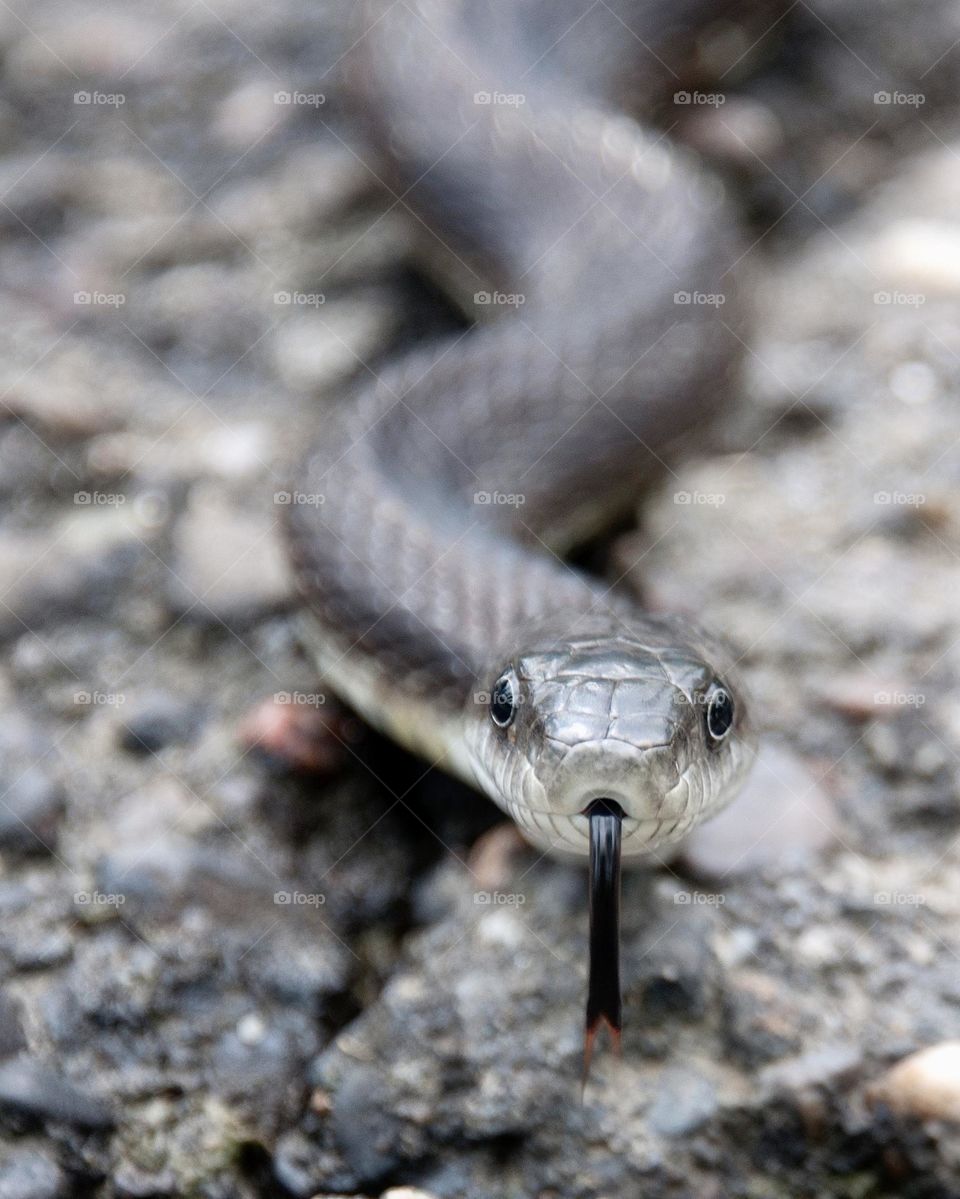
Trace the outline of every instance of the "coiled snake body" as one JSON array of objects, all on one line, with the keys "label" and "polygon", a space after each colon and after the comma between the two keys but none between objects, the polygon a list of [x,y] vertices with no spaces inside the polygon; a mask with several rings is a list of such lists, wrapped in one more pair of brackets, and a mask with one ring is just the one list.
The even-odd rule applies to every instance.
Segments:
[{"label": "coiled snake body", "polygon": [[[735,392],[739,317],[731,267],[738,255],[735,227],[716,181],[617,108],[629,79],[634,101],[663,89],[669,54],[678,55],[697,5],[677,5],[669,34],[650,32],[650,4],[592,4],[587,0],[401,0],[374,13],[357,49],[359,87],[396,191],[433,248],[456,261],[478,295],[477,312],[497,319],[389,367],[325,422],[297,485],[325,502],[290,509],[290,545],[324,677],[370,722],[488,793],[544,849],[587,852],[586,806],[596,797],[614,798],[624,810],[623,851],[631,855],[677,839],[733,795],[749,757],[743,706],[726,652],[683,618],[648,615],[606,585],[578,573],[555,555],[616,519],[679,440],[714,418]],[[733,700],[733,728],[712,739],[706,715],[718,687]],[[503,676],[517,710],[502,728],[486,699]],[[721,293],[723,310],[696,300]]]},{"label": "coiled snake body", "polygon": [[[702,0],[680,0],[666,17],[662,4],[611,0],[399,0],[374,10],[357,48],[354,78],[392,186],[436,256],[456,264],[486,321],[461,336],[389,366],[325,421],[297,486],[325,502],[289,509],[289,542],[321,670],[332,686],[371,723],[486,792],[545,851],[588,853],[591,803],[604,799],[622,818],[622,850],[636,855],[677,839],[732,798],[751,758],[744,706],[728,651],[682,617],[650,615],[610,586],[577,572],[556,555],[615,520],[682,438],[698,433],[735,394],[740,315],[730,266],[738,258],[737,237],[719,184],[665,140],[620,111],[626,94],[635,106],[661,92],[689,43]],[[723,294],[722,312],[697,300]]]}]

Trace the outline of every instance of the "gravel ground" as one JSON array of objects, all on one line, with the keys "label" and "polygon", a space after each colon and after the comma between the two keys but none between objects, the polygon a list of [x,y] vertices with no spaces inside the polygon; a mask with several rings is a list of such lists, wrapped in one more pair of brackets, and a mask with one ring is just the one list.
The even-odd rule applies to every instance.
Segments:
[{"label": "gravel ground", "polygon": [[960,114],[960,15],[952,2],[800,2],[736,67],[721,106],[663,112],[664,121],[717,160],[753,220],[758,329],[747,356],[747,402],[714,455],[683,465],[644,505],[639,527],[606,547],[607,571],[656,606],[683,606],[727,630],[741,650],[765,736],[760,766],[744,800],[671,859],[625,879],[624,970],[627,1025],[622,1061],[601,1053],[581,1103],[579,1084],[586,935],[584,875],[516,846],[487,805],[363,730],[325,694],[298,647],[294,606],[278,532],[289,464],[352,377],[411,342],[455,326],[459,318],[414,272],[411,223],[380,189],[353,136],[337,66],[351,39],[349,6],[299,0],[178,0],[75,6],[48,0],[0,4],[0,636],[0,1199],[305,1198],[316,1195],[688,1199],[955,1199],[960,1193],[960,1048],[955,1044],[960,968],[960,613]]}]

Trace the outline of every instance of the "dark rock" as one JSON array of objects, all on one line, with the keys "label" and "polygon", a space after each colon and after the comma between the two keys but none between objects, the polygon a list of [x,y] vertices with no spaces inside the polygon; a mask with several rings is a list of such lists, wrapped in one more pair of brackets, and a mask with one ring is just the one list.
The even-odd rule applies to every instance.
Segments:
[{"label": "dark rock", "polygon": [[15,1055],[28,1046],[21,1024],[19,1004],[4,990],[0,988],[0,1059]]},{"label": "dark rock", "polygon": [[67,1194],[65,1176],[50,1151],[43,1148],[16,1148],[0,1159],[0,1199],[58,1199]]},{"label": "dark rock", "polygon": [[237,1028],[226,1031],[212,1050],[211,1058],[220,1093],[241,1099],[262,1090],[279,1097],[291,1082],[296,1085],[298,1069],[307,1055],[298,1051],[298,1046],[290,1031],[273,1026],[266,1026],[260,1018],[253,1014],[242,1019]]},{"label": "dark rock", "polygon": [[89,1129],[106,1129],[113,1125],[114,1119],[109,1107],[101,1100],[80,1090],[59,1073],[31,1057],[23,1055],[0,1064],[0,1113],[8,1113],[44,1122],[51,1121]]},{"label": "dark rock", "polygon": [[19,971],[46,970],[70,960],[73,950],[73,942],[67,930],[60,928],[56,928],[38,935],[22,938],[11,949],[12,962]]},{"label": "dark rock", "polygon": [[724,1001],[724,1031],[727,1048],[733,1058],[748,1068],[753,1068],[798,1050],[802,1025],[801,1014],[785,986],[770,975],[742,971],[728,981]]},{"label": "dark rock", "polygon": [[704,1014],[710,994],[716,989],[718,974],[717,964],[710,943],[710,927],[699,910],[681,906],[644,930],[639,941],[624,948],[624,987],[627,1003],[642,1010],[641,1023],[669,1023],[678,1019],[694,1019]]},{"label": "dark rock", "polygon": [[199,705],[162,693],[156,693],[142,698],[132,706],[131,712],[123,712],[119,736],[122,748],[134,753],[156,753],[169,744],[193,741],[203,721]]},{"label": "dark rock", "polygon": [[75,497],[76,510],[38,540],[36,536],[10,535],[0,540],[0,573],[16,582],[7,594],[0,618],[0,637],[19,636],[27,628],[34,631],[56,620],[81,615],[101,616],[112,609],[147,552],[134,522],[120,503],[105,507],[96,507],[97,491],[77,491]]},{"label": "dark rock", "polygon": [[273,1156],[273,1167],[276,1180],[286,1191],[300,1199],[312,1199],[322,1182],[324,1189],[336,1187],[340,1195],[354,1189],[343,1161],[334,1153],[322,1147],[300,1130],[293,1130],[282,1135],[277,1142]]},{"label": "dark rock", "polygon": [[404,1159],[398,1136],[401,1127],[378,1101],[384,1082],[375,1068],[358,1065],[345,1079],[339,1090],[331,1118],[331,1129],[336,1145],[356,1179],[356,1187],[365,1189],[384,1177]]},{"label": "dark rock", "polygon": [[49,854],[55,851],[59,825],[65,809],[65,797],[62,787],[39,767],[30,767],[7,784],[0,806],[0,851],[14,855]]},{"label": "dark rock", "polygon": [[[319,1013],[330,998],[345,993],[358,959],[323,926],[320,915],[314,924],[310,916],[294,913],[288,924],[276,928],[254,947],[243,961],[244,974],[254,985],[282,1002],[306,1006],[307,1010]],[[274,921],[283,920],[290,907],[281,904],[275,911]]]}]

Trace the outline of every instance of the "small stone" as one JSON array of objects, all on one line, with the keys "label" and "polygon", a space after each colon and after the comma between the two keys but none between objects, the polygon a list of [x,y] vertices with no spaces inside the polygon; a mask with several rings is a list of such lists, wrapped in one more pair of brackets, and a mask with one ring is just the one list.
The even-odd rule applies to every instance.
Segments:
[{"label": "small stone", "polygon": [[55,1070],[26,1055],[22,1055],[0,1064],[0,1111],[9,1111],[44,1121],[51,1121],[69,1124],[81,1128],[104,1129],[115,1123],[110,1109],[103,1101],[80,1090]]},{"label": "small stone", "polygon": [[147,1171],[130,1162],[121,1162],[115,1167],[113,1179],[118,1199],[166,1199],[177,1195],[178,1191],[177,1178],[171,1170],[164,1170],[159,1172]]},{"label": "small stone", "polygon": [[385,304],[342,301],[328,311],[317,301],[317,312],[297,312],[286,319],[277,332],[274,355],[278,372],[288,387],[295,390],[313,390],[329,387],[362,368],[371,355],[386,345],[392,329],[391,309]]},{"label": "small stone", "polygon": [[820,1047],[795,1057],[786,1059],[763,1068],[760,1074],[761,1087],[769,1093],[802,1091],[816,1086],[832,1087],[846,1086],[855,1080],[863,1059],[862,1051],[856,1046],[840,1043]]},{"label": "small stone", "polygon": [[[629,994],[639,990],[644,1022],[673,1022],[680,1018],[692,1019],[704,1014],[710,993],[717,983],[717,965],[709,941],[709,927],[706,921],[670,914],[667,919],[652,926],[635,946],[624,947],[624,987]],[[690,909],[679,909],[685,913]]]},{"label": "small stone", "polygon": [[55,852],[59,825],[65,810],[65,796],[62,787],[38,767],[30,767],[11,782],[0,801],[0,851],[14,856],[41,855]]},{"label": "small stone", "polygon": [[939,385],[936,373],[927,363],[916,361],[899,364],[889,375],[889,385],[893,394],[905,404],[925,404],[935,398]]},{"label": "small stone", "polygon": [[0,616],[0,634],[21,634],[26,627],[34,631],[54,619],[86,613],[101,618],[112,610],[124,586],[147,551],[140,537],[141,531],[126,506],[124,495],[79,489],[73,496],[75,511],[46,531],[42,536],[9,533],[0,539],[0,577],[11,580]]},{"label": "small stone", "polygon": [[882,238],[878,239],[873,255],[875,263],[883,279],[907,290],[927,296],[936,295],[952,296],[960,293],[960,231],[955,223],[912,218],[891,222]]},{"label": "small stone", "polygon": [[76,12],[57,21],[43,23],[43,35],[24,36],[12,50],[9,68],[12,77],[21,87],[48,88],[65,79],[71,88],[81,80],[102,78],[110,79],[135,71],[139,76],[152,65],[150,53],[168,31],[161,20],[145,12],[135,18],[133,13],[105,10]]},{"label": "small stone", "polygon": [[[27,1048],[27,1042],[21,1024],[19,1005],[4,990],[0,990],[0,1059],[12,1056]],[[2,1189],[0,1189],[0,1199],[3,1195]]]},{"label": "small stone", "polygon": [[721,109],[700,108],[688,110],[683,123],[684,135],[697,149],[719,157],[738,167],[754,165],[758,159],[768,159],[781,149],[784,138],[783,130],[777,117],[768,107],[755,101],[741,97],[732,99]]},{"label": "small stone", "polygon": [[202,445],[202,457],[204,466],[224,479],[240,479],[254,476],[273,460],[276,452],[271,442],[270,432],[267,426],[256,422],[245,422],[226,428],[215,428],[205,438]]},{"label": "small stone", "polygon": [[783,1057],[799,1048],[801,1015],[787,990],[773,977],[749,971],[743,971],[728,981],[724,1004],[724,1032],[728,1051],[735,1060],[749,1068]]},{"label": "small stone", "polygon": [[130,752],[144,754],[155,753],[170,744],[188,742],[194,739],[199,727],[201,717],[197,705],[163,693],[155,693],[142,697],[132,705],[129,714],[124,708],[119,736],[121,747]]},{"label": "small stone", "polygon": [[884,1103],[897,1113],[923,1119],[933,1119],[960,1123],[960,1041],[946,1041],[914,1053],[899,1062],[869,1088],[870,1099]]},{"label": "small stone", "polygon": [[894,773],[902,766],[903,761],[901,740],[896,730],[880,724],[874,724],[869,727],[863,739],[863,745],[873,763],[885,772]]},{"label": "small stone", "polygon": [[399,1187],[392,1187],[382,1193],[381,1199],[437,1199],[435,1193],[424,1190],[420,1188],[407,1186],[401,1186]]},{"label": "small stone", "polygon": [[818,690],[822,700],[835,711],[849,719],[862,722],[872,719],[893,719],[903,711],[890,701],[889,696],[906,693],[911,689],[904,680],[890,679],[878,680],[876,672],[864,672],[838,677],[831,677],[828,682]]},{"label": "small stone", "polygon": [[837,819],[832,802],[800,757],[770,742],[762,746],[742,792],[726,810],[694,831],[683,845],[681,855],[685,867],[698,877],[716,881],[748,875],[770,865],[783,865],[826,852],[837,840]]},{"label": "small stone", "polygon": [[212,130],[215,136],[225,144],[238,149],[244,149],[257,143],[282,124],[292,111],[291,107],[275,103],[276,84],[266,77],[247,81],[226,96],[217,108],[214,116]]},{"label": "small stone", "polygon": [[237,1038],[243,1046],[254,1046],[262,1040],[266,1032],[266,1026],[261,1016],[256,1013],[248,1013],[240,1021],[237,1026]]},{"label": "small stone", "polygon": [[649,1124],[655,1131],[666,1137],[674,1137],[686,1135],[696,1131],[709,1121],[717,1109],[718,1101],[715,1089],[708,1080],[696,1072],[682,1068],[664,1070],[656,1085],[656,1097],[648,1113]]},{"label": "small stone", "polygon": [[49,1150],[38,1148],[18,1148],[5,1155],[0,1163],[0,1199],[58,1199],[66,1193],[64,1174]]},{"label": "small stone", "polygon": [[168,577],[167,597],[175,613],[205,623],[242,624],[289,606],[293,598],[292,580],[281,546],[277,519],[266,506],[253,512],[242,512],[227,496],[212,488],[197,488],[191,496],[190,503],[175,532],[173,565]]},{"label": "small stone", "polygon": [[46,970],[65,963],[72,957],[73,945],[68,928],[55,928],[41,935],[24,937],[10,949],[13,963],[18,971]]},{"label": "small stone", "polygon": [[337,1185],[342,1177],[343,1185],[339,1186],[339,1194],[344,1195],[355,1188],[340,1158],[325,1152],[311,1139],[298,1129],[286,1132],[279,1137],[273,1153],[273,1168],[275,1177],[285,1190],[300,1199],[324,1199],[322,1192],[318,1194],[317,1178],[323,1178],[326,1186]]},{"label": "small stone", "polygon": [[382,1077],[373,1067],[358,1063],[345,1076],[337,1092],[329,1122],[336,1145],[361,1187],[365,1188],[397,1167],[403,1159],[403,1151],[397,1137],[398,1122],[378,1101],[384,1087]]}]

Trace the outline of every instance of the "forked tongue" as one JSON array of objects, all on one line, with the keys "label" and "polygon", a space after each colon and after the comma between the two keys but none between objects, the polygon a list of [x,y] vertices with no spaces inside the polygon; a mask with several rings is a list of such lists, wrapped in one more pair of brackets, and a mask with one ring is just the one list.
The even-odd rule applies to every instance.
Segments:
[{"label": "forked tongue", "polygon": [[619,1054],[622,1019],[620,972],[620,920],[621,830],[623,811],[619,804],[611,800],[597,799],[587,809],[589,824],[589,886],[590,896],[589,975],[584,1047],[583,1086],[587,1080],[595,1041],[601,1025],[607,1025],[614,1048]]}]

